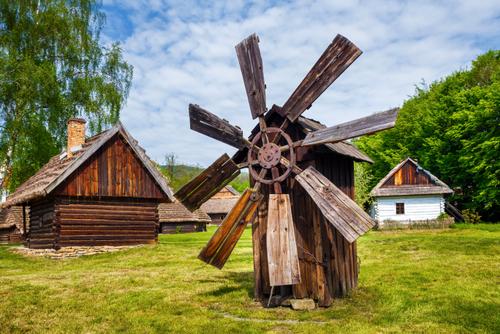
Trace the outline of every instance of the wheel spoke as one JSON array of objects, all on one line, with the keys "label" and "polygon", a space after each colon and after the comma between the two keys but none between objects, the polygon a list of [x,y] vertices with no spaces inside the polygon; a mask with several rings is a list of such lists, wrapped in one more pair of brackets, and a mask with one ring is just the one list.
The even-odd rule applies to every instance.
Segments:
[{"label": "wheel spoke", "polygon": [[289,151],[290,149],[289,145],[283,145],[285,146],[280,146],[280,152],[283,153]]}]

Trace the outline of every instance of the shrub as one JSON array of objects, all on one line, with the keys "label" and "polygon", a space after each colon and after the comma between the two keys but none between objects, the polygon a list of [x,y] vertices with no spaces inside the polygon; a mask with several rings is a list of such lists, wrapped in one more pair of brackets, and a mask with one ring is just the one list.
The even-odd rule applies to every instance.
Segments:
[{"label": "shrub", "polygon": [[481,217],[475,210],[471,209],[466,209],[462,211],[463,218],[464,216],[465,223],[474,224],[480,223],[481,219]]}]

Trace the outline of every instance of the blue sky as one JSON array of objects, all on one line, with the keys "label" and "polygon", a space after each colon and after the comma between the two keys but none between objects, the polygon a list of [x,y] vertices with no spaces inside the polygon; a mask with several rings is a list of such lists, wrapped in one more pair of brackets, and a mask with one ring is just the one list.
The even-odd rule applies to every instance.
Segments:
[{"label": "blue sky", "polygon": [[121,41],[126,61],[134,66],[134,76],[130,95],[121,117],[122,121],[155,161],[162,162],[166,153],[175,153],[181,162],[206,166],[225,152],[232,154],[235,149],[190,130],[187,108],[189,103],[195,103],[241,127],[247,135],[255,123],[251,117],[234,49],[237,43],[255,31],[259,36],[265,75],[268,108],[273,104],[282,105],[337,33],[343,34],[363,50],[363,54],[313,105],[304,115],[330,125],[350,120],[401,105],[415,90],[415,86],[423,82],[430,83],[457,70],[466,68],[476,56],[490,49],[498,49],[500,42],[500,4],[498,0],[442,1],[254,1],[222,1],[104,0],[103,8],[108,18],[103,33],[104,42]]}]

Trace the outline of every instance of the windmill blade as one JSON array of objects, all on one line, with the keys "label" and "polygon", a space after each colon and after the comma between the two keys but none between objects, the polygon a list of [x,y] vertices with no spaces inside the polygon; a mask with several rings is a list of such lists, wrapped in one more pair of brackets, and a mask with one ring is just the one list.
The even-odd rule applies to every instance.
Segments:
[{"label": "windmill blade", "polygon": [[269,275],[269,281],[271,286],[291,285],[300,283],[300,271],[296,240],[291,208],[290,199],[289,194],[269,194],[269,201],[266,238]]},{"label": "windmill blade", "polygon": [[307,146],[328,143],[334,143],[364,135],[372,134],[376,132],[394,127],[399,112],[399,108],[394,108],[383,112],[376,113],[372,115],[330,127],[311,132],[306,136],[302,143],[302,146]]},{"label": "windmill blade", "polygon": [[360,56],[362,52],[357,46],[341,35],[337,35],[303,80],[283,106],[280,112],[283,116],[287,116],[290,121],[294,122],[305,110],[309,108],[312,104],[340,75]]},{"label": "windmill blade", "polygon": [[227,120],[220,118],[197,105],[191,104],[189,106],[190,128],[193,130],[230,145],[239,149],[245,147],[245,139],[242,130],[239,128],[230,124]]},{"label": "windmill blade", "polygon": [[264,114],[266,111],[266,103],[265,86],[262,61],[260,50],[258,45],[259,39],[256,34],[252,34],[241,42],[235,47],[242,74],[245,87],[250,107],[253,119]]},{"label": "windmill blade", "polygon": [[215,162],[196,177],[177,191],[174,195],[183,205],[191,211],[193,211],[197,209],[205,202],[237,176],[240,172],[239,168],[227,154],[224,154],[219,158]]},{"label": "windmill blade", "polygon": [[207,244],[200,253],[198,257],[199,259],[220,269],[223,267],[241,236],[247,224],[253,220],[261,199],[260,195],[251,189],[247,189],[240,197],[235,205],[226,216],[217,230]]},{"label": "windmill blade", "polygon": [[312,165],[295,177],[298,182],[306,191],[319,208],[326,220],[342,234],[350,244],[360,236],[364,234],[375,225],[375,221],[351,199],[345,194],[329,180],[315,169]]}]

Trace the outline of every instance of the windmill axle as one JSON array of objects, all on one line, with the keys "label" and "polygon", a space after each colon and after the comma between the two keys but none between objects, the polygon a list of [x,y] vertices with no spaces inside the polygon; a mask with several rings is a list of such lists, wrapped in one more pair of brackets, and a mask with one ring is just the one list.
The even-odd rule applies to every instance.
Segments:
[{"label": "windmill axle", "polygon": [[279,146],[273,143],[267,143],[262,147],[258,154],[258,160],[260,165],[264,168],[269,169],[278,165],[280,161],[281,157],[281,152]]}]

